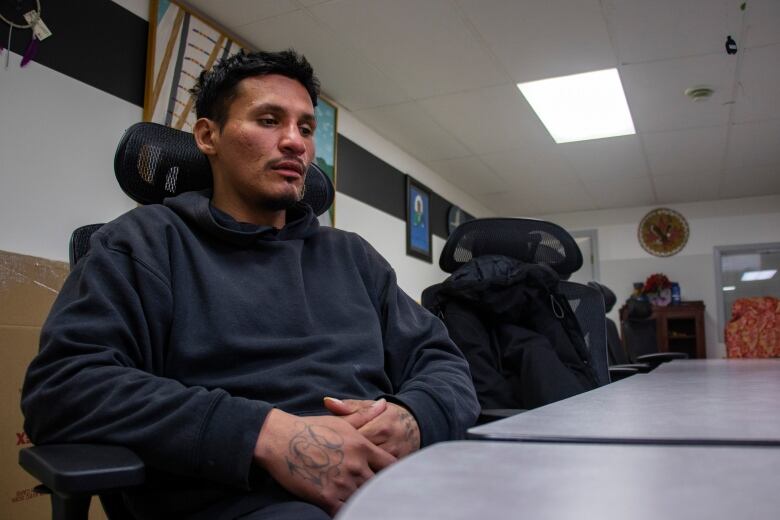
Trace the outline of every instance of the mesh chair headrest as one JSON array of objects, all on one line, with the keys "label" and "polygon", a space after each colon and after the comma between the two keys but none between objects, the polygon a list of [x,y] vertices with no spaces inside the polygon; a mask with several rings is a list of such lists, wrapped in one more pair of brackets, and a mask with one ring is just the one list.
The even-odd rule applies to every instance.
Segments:
[{"label": "mesh chair headrest", "polygon": [[441,253],[439,264],[442,270],[451,273],[474,258],[490,254],[504,255],[528,263],[543,263],[549,266],[564,278],[581,268],[583,260],[580,250],[572,236],[561,227],[550,222],[526,218],[484,218],[468,221],[458,226],[449,237]]},{"label": "mesh chair headrest", "polygon": [[617,301],[615,293],[610,289],[604,285],[599,283],[600,282],[592,281],[587,284],[588,285],[599,290],[603,297],[605,306],[605,310],[607,313],[611,311]]},{"label": "mesh chair headrest", "polygon": [[[162,203],[163,199],[188,191],[201,190],[212,187],[212,174],[207,157],[197,148],[193,134],[151,122],[141,122],[133,125],[124,133],[117,148],[114,161],[115,174],[121,188],[127,195],[140,204]],[[307,171],[303,201],[311,206],[317,216],[323,214],[333,203],[335,192],[332,182],[313,162]]]}]

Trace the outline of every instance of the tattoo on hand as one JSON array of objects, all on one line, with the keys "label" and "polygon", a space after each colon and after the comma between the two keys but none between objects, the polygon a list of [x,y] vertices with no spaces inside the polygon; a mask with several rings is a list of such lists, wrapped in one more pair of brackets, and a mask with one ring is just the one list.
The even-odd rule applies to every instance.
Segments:
[{"label": "tattoo on hand", "polygon": [[412,415],[407,410],[399,410],[398,417],[404,428],[405,441],[409,444],[412,449],[418,449],[420,444],[419,435],[419,430]]},{"label": "tattoo on hand", "polygon": [[340,471],[339,467],[344,458],[343,439],[336,431],[328,427],[303,423],[299,423],[304,427],[302,431],[293,436],[289,444],[289,452],[286,458],[288,467],[291,474],[298,476],[312,483],[321,489],[329,479],[339,475]]}]

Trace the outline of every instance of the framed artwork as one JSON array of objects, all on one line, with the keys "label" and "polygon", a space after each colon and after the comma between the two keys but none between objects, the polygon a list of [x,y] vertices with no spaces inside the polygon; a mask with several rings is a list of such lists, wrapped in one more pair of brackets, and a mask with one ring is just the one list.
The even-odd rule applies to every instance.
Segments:
[{"label": "framed artwork", "polygon": [[[320,96],[315,111],[317,122],[315,133],[316,154],[315,159],[316,163],[329,178],[335,187],[336,181],[337,137],[337,120],[338,114],[337,107],[329,100]],[[321,225],[335,226],[335,200],[328,211],[319,216],[319,220]]]},{"label": "framed artwork", "polygon": [[451,203],[447,213],[447,225],[448,237],[460,224],[474,219],[474,217],[466,212],[461,208]]},{"label": "framed artwork", "polygon": [[[193,12],[184,4],[174,0],[150,0],[150,24],[148,44],[144,112],[144,120],[154,122],[192,133],[195,120],[195,100],[189,92],[203,70],[210,70],[217,61],[237,53],[244,49],[250,51],[256,50],[252,46],[229,35],[217,25]],[[315,112],[318,122],[315,134],[316,152],[315,161],[336,186],[337,112],[337,106],[331,101],[321,95]],[[327,212],[320,217],[320,223],[331,226],[335,224],[335,202]]]},{"label": "framed artwork", "polygon": [[432,264],[432,233],[430,217],[431,191],[427,188],[407,175],[406,180],[406,245],[407,255],[413,256],[428,262]]},{"label": "framed artwork", "polygon": [[203,69],[210,70],[216,61],[251,47],[232,38],[212,23],[203,19],[175,0],[151,0],[150,5],[150,24],[147,59],[144,112],[144,120],[190,132],[196,119],[193,95],[189,93]]}]

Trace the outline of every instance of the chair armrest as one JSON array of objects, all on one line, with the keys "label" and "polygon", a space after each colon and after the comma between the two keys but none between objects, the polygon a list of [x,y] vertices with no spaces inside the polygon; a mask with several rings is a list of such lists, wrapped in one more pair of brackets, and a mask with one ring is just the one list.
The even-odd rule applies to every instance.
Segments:
[{"label": "chair armrest", "polygon": [[128,448],[116,446],[85,444],[53,444],[22,449],[19,453],[19,464],[28,472],[49,489],[58,494],[95,494],[114,489],[143,484],[145,477],[144,464],[139,457]]},{"label": "chair armrest", "polygon": [[673,360],[686,359],[689,357],[686,353],[678,352],[661,352],[655,353],[641,355],[636,358],[636,362],[649,364],[654,368],[663,363],[668,362]]},{"label": "chair armrest", "polygon": [[610,366],[608,369],[611,382],[619,381],[640,372],[640,370],[634,367],[627,365],[618,365],[616,366]]},{"label": "chair armrest", "polygon": [[477,425],[488,423],[497,420],[509,417],[527,411],[524,409],[482,409],[477,421]]}]

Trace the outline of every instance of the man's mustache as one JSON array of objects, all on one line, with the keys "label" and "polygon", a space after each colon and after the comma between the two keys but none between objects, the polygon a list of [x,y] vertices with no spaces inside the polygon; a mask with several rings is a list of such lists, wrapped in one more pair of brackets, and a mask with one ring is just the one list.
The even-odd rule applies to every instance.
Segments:
[{"label": "man's mustache", "polygon": [[276,159],[271,160],[267,163],[269,168],[274,169],[284,164],[286,168],[289,163],[293,163],[301,175],[305,176],[308,166],[305,162],[300,159],[296,157],[283,157]]}]

